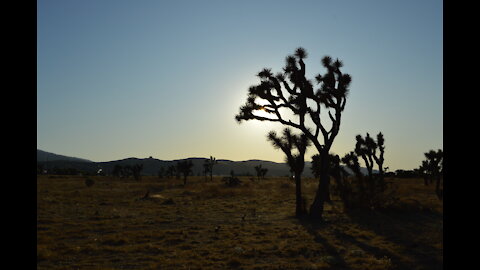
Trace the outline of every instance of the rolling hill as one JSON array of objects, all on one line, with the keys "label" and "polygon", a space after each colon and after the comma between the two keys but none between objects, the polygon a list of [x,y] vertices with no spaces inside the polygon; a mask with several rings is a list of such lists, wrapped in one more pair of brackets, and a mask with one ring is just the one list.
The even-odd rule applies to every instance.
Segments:
[{"label": "rolling hill", "polygon": [[[189,160],[193,162],[193,175],[203,175],[203,164],[207,158],[190,158],[174,160],[161,160],[153,158],[134,158],[134,157],[118,160],[103,162],[95,162],[84,159],[59,155],[47,152],[41,150],[37,150],[37,163],[41,164],[46,170],[54,168],[65,169],[70,168],[91,173],[95,173],[100,169],[108,175],[112,172],[115,165],[119,165],[123,166],[128,165],[143,164],[142,175],[156,175],[162,166],[166,169],[168,166],[175,165],[178,161]],[[219,159],[218,164],[214,166],[213,174],[217,176],[228,176],[232,170],[238,176],[255,176],[256,172],[254,167],[260,165],[264,168],[269,169],[266,176],[277,177],[286,176],[290,175],[290,170],[286,163],[280,163],[255,159],[243,161],[235,161],[223,159]],[[313,177],[311,170],[311,162],[306,162],[303,177]],[[361,168],[363,173],[366,174],[366,168]]]}]

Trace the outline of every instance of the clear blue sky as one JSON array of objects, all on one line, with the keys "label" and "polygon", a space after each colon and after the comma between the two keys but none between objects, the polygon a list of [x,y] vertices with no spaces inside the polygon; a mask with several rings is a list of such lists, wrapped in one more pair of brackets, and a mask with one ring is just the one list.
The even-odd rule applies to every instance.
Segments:
[{"label": "clear blue sky", "polygon": [[132,157],[153,157],[166,160],[190,157],[214,157],[233,160],[263,159],[283,162],[283,152],[272,148],[265,138],[269,130],[282,128],[276,124],[253,122],[237,123],[233,118],[245,101],[248,87],[259,82],[256,73],[266,66],[277,73],[284,66],[284,58],[300,46],[305,48],[310,56],[305,61],[310,78],[325,71],[319,62],[325,54],[344,61],[343,71],[350,74],[353,79],[339,134],[333,146],[333,152],[342,155],[354,149],[356,135],[384,133],[386,141],[385,165],[392,169],[413,169],[419,165],[426,151],[443,147],[443,1],[368,1],[278,1],[200,1],[44,0],[37,2],[37,147],[46,151],[98,161],[106,161]]}]

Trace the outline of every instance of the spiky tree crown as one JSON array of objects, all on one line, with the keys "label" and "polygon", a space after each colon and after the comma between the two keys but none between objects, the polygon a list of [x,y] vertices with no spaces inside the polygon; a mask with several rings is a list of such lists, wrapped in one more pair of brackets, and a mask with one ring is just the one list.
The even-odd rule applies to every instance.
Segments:
[{"label": "spiky tree crown", "polygon": [[422,161],[421,169],[422,167],[426,173],[431,174],[439,173],[442,172],[443,168],[443,151],[440,149],[436,150],[438,151],[431,150],[428,152],[424,153],[426,160]]},{"label": "spiky tree crown", "polygon": [[[334,61],[328,56],[322,58],[322,65],[328,70],[324,75],[319,74],[315,77],[318,88],[314,90],[314,83],[305,77],[306,70],[304,60],[307,56],[306,50],[302,48],[297,48],[294,54],[286,57],[283,72],[273,75],[271,69],[265,68],[256,75],[260,78],[260,83],[249,88],[246,103],[240,109],[235,118],[239,123],[243,121],[254,120],[278,122],[289,127],[296,128],[303,132],[315,145],[318,150],[323,147],[317,138],[321,133],[324,138],[324,145],[330,147],[339,130],[341,113],[344,109],[351,80],[350,75],[341,73],[340,69],[344,64],[338,59]],[[321,107],[326,107],[329,117],[332,122],[330,130],[325,127],[320,118]],[[289,110],[299,120],[284,119],[284,109]],[[314,129],[306,127],[306,120],[307,116],[314,122]],[[265,111],[270,116],[266,117],[254,113],[260,110]],[[257,103],[258,99],[263,100],[266,104]]]},{"label": "spiky tree crown", "polygon": [[304,156],[307,149],[310,145],[310,141],[308,139],[304,134],[300,135],[296,135],[292,133],[291,129],[287,127],[282,132],[283,137],[278,137],[275,131],[270,131],[267,136],[267,140],[271,142],[275,149],[281,149],[285,153],[286,157],[286,161],[289,166],[292,170],[303,169],[304,160]]}]

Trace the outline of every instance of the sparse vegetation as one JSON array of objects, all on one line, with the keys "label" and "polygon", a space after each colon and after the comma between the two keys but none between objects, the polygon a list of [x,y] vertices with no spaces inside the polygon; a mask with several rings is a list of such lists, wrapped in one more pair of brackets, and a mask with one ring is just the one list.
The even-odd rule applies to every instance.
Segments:
[{"label": "sparse vegetation", "polygon": [[440,148],[437,151],[431,150],[428,152],[424,153],[426,160],[422,161],[422,165],[420,166],[418,170],[420,174],[424,179],[425,186],[427,185],[435,180],[435,192],[437,196],[440,200],[443,200],[443,184],[441,184],[443,177],[443,152]]},{"label": "sparse vegetation", "polygon": [[205,178],[208,172],[210,175],[210,179],[212,182],[213,178],[213,168],[218,162],[215,157],[210,156],[210,159],[206,159],[204,164],[204,168]]},{"label": "sparse vegetation", "polygon": [[[229,265],[245,269],[349,269],[353,270],[376,269],[441,269],[443,258],[442,204],[430,187],[423,184],[423,179],[388,179],[399,186],[398,193],[401,201],[395,211],[367,211],[358,208],[343,214],[341,199],[332,193],[332,203],[325,206],[325,219],[331,222],[320,225],[300,221],[291,216],[296,200],[290,179],[270,177],[260,182],[251,182],[247,178],[237,177],[241,182],[235,189],[219,184],[221,178],[206,182],[203,177],[189,176],[189,185],[181,188],[183,180],[173,178],[159,182],[157,176],[143,176],[141,183],[127,179],[105,176],[91,176],[95,183],[95,189],[85,188],[84,177],[39,175],[37,181],[37,263],[38,269],[158,269],[229,269]],[[303,178],[303,195],[314,196],[318,184],[317,179]],[[150,190],[149,199],[136,200],[145,197],[145,190]]]},{"label": "sparse vegetation", "polygon": [[[330,160],[334,161],[331,165],[336,185],[335,189],[343,201],[345,209],[359,208],[372,209],[380,209],[392,204],[398,200],[395,194],[395,188],[386,183],[384,173],[385,169],[383,166],[384,161],[385,141],[382,133],[378,133],[376,142],[368,133],[364,139],[361,135],[356,135],[356,141],[355,150],[345,155],[341,160],[354,174],[352,177],[348,177],[348,173],[343,170],[339,165],[340,159],[338,156],[332,156]],[[365,162],[367,170],[367,176],[363,175],[360,169],[359,157]],[[377,165],[378,173],[373,172],[375,163]]]},{"label": "sparse vegetation", "polygon": [[254,167],[254,168],[256,172],[257,178],[258,180],[263,179],[264,179],[266,174],[268,171],[268,169],[266,168],[262,168],[262,165],[261,164]]},{"label": "sparse vegetation", "polygon": [[179,173],[183,174],[183,178],[184,184],[185,186],[187,183],[187,178],[192,172],[192,170],[193,164],[191,160],[186,160],[182,161],[179,161],[176,166],[176,170],[178,174]]}]

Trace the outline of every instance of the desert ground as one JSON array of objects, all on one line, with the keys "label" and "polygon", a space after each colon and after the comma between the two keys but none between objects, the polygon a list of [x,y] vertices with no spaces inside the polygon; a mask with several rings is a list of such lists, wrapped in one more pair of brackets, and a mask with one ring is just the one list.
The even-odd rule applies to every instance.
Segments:
[{"label": "desert ground", "polygon": [[[386,210],[357,210],[345,214],[338,198],[334,196],[332,204],[326,204],[325,223],[313,224],[295,219],[295,186],[290,178],[268,178],[258,180],[252,177],[240,177],[242,184],[237,187],[226,187],[218,176],[211,181],[201,177],[189,177],[187,185],[183,187],[183,179],[150,177],[143,177],[141,181],[103,176],[93,176],[94,184],[89,187],[85,184],[85,176],[38,175],[37,181],[37,269],[359,269],[443,269],[443,203],[435,197],[434,186],[424,186],[422,179],[390,179],[396,188],[399,201],[396,206]],[[303,188],[309,206],[313,198],[318,182],[314,179],[304,179]]]}]

